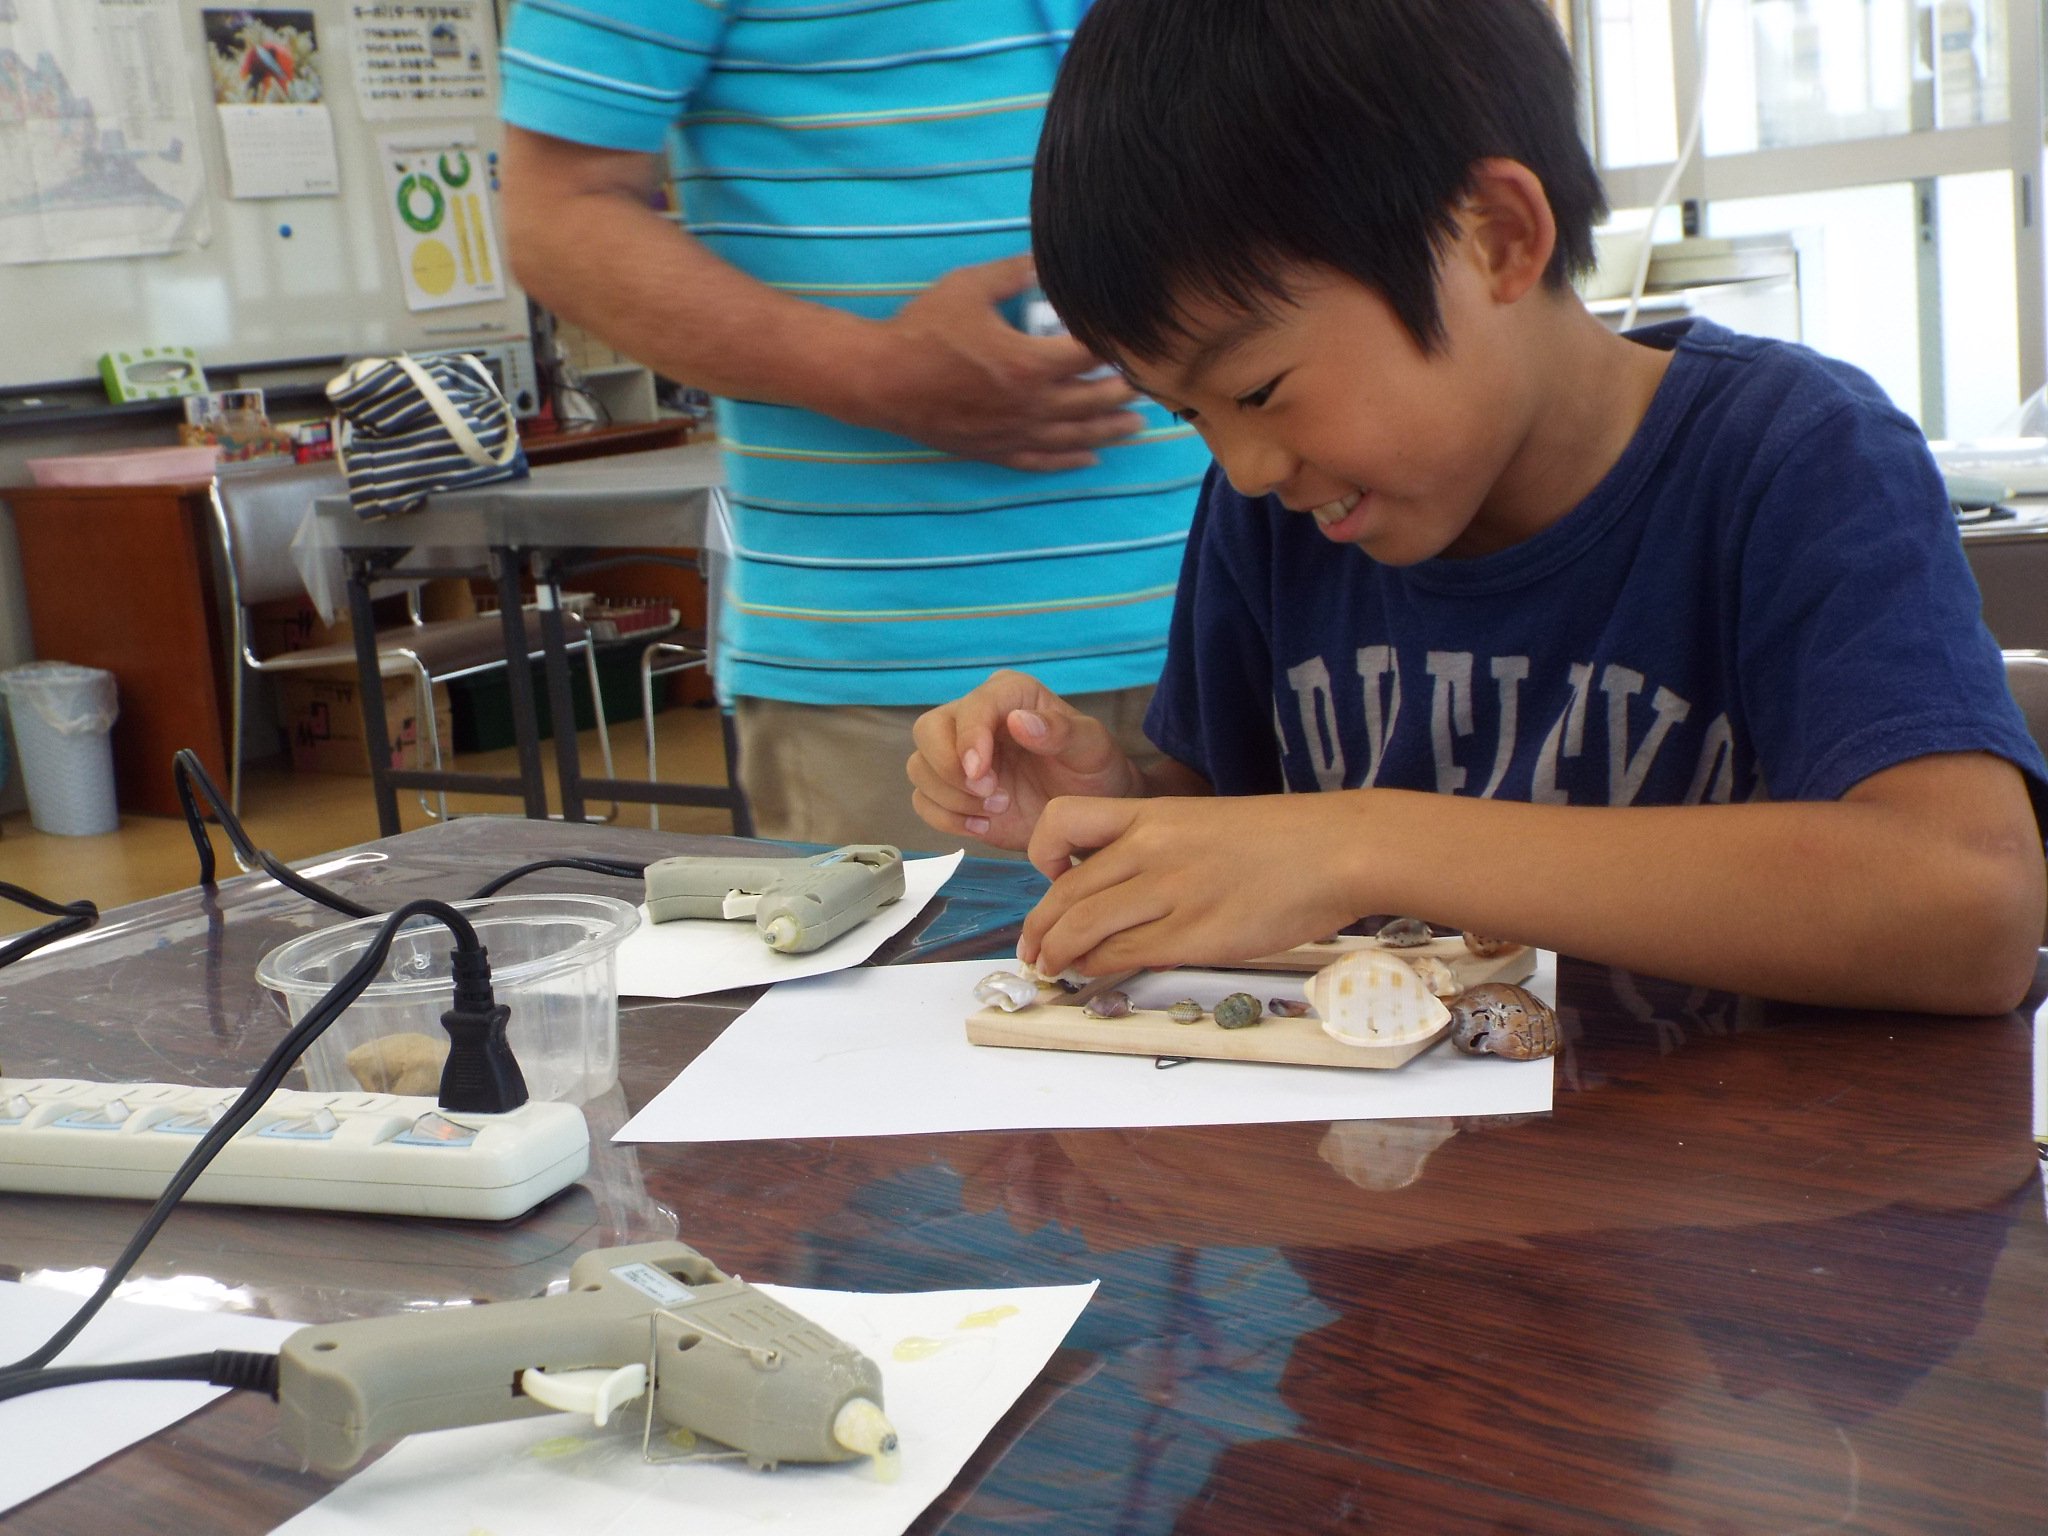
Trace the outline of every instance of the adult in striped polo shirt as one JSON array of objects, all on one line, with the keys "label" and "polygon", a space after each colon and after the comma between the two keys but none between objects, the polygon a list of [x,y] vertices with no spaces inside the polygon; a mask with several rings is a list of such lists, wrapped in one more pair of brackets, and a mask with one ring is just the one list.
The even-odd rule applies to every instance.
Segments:
[{"label": "adult in striped polo shirt", "polygon": [[[718,396],[736,544],[725,604],[719,682],[737,709],[743,783],[764,836],[954,847],[910,813],[904,771],[916,715],[973,687],[995,668],[1018,666],[1117,726],[1128,749],[1143,753],[1142,708],[1160,668],[1182,546],[1207,455],[1190,429],[1143,402],[1066,337],[1028,335],[1011,323],[1029,285],[1028,181],[1043,106],[1081,0],[519,0],[503,49],[506,225],[515,269],[540,301],[640,360]],[[685,228],[652,209],[652,195],[671,168],[681,194]]]}]

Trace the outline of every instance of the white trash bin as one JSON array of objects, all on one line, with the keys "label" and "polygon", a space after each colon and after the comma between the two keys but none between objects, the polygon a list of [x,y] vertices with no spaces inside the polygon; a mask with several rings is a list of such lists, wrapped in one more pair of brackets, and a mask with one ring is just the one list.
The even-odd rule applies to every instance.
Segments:
[{"label": "white trash bin", "polygon": [[57,662],[37,662],[0,672],[0,691],[6,698],[33,825],[40,832],[70,836],[87,836],[117,831],[119,824],[109,733],[118,713],[115,677],[107,671]]}]

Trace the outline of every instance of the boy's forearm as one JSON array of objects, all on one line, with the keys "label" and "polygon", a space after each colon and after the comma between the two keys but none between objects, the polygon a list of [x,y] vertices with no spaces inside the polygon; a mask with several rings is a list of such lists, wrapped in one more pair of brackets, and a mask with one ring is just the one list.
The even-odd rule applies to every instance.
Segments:
[{"label": "boy's forearm", "polygon": [[1588,959],[1721,988],[1793,1000],[1990,1014],[2014,1007],[2031,978],[2042,921],[2042,864],[2028,814],[2024,828],[1935,834],[1913,810],[1880,796],[1830,802],[1629,809],[1538,806],[1396,791],[1360,791],[1332,797],[1332,846],[1351,902],[1361,911],[1397,912],[1514,938]]}]

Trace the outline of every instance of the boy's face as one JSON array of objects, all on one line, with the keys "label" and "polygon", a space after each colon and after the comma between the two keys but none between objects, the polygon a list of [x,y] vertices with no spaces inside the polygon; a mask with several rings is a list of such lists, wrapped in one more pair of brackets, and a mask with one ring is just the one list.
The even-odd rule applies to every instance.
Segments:
[{"label": "boy's face", "polygon": [[1265,316],[1243,316],[1213,304],[1187,306],[1195,338],[1125,369],[1133,385],[1197,428],[1236,490],[1250,498],[1273,494],[1289,509],[1313,517],[1331,542],[1355,544],[1378,562],[1401,567],[1442,554],[1475,555],[1513,543],[1527,532],[1487,501],[1527,432],[1533,405],[1515,360],[1520,339],[1461,240],[1445,255],[1437,287],[1446,334],[1436,351],[1425,354],[1379,294],[1328,269],[1299,269],[1288,284],[1294,301]]}]

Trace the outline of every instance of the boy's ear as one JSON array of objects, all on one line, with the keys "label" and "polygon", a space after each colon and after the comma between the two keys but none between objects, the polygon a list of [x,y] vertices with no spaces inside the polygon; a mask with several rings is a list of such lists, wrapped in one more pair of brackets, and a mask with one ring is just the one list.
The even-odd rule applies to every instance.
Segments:
[{"label": "boy's ear", "polygon": [[1540,179],[1522,163],[1504,157],[1476,161],[1459,211],[1463,234],[1496,303],[1514,303],[1542,282],[1558,239],[1555,219]]}]

